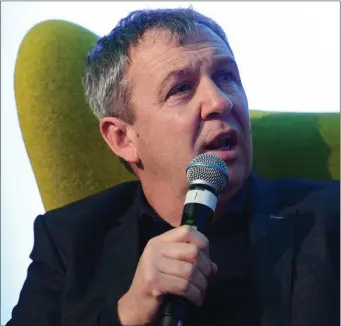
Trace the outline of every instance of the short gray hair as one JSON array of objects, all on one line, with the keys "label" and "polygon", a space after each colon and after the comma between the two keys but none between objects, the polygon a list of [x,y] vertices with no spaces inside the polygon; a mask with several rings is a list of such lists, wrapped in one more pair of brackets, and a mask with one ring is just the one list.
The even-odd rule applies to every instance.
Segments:
[{"label": "short gray hair", "polygon": [[88,55],[88,61],[83,78],[83,83],[87,100],[94,114],[99,120],[105,117],[112,116],[116,117],[131,125],[135,119],[134,112],[130,101],[131,95],[131,87],[125,77],[130,61],[129,52],[132,47],[136,46],[146,32],[153,29],[166,30],[170,31],[170,37],[176,37],[181,44],[188,37],[194,33],[197,28],[197,24],[203,25],[209,28],[214,32],[229,46],[227,38],[222,28],[213,20],[197,12],[191,8],[179,8],[175,9],[150,9],[133,11],[127,17],[120,20],[116,27],[107,35],[98,39],[95,45]]}]

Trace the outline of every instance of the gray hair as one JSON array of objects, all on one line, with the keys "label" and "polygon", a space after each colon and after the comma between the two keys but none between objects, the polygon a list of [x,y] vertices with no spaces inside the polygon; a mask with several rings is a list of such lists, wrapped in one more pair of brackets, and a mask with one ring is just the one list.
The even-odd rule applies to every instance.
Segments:
[{"label": "gray hair", "polygon": [[177,37],[180,43],[195,32],[197,28],[197,24],[203,25],[209,28],[214,32],[229,46],[227,38],[222,28],[213,20],[197,12],[191,8],[179,8],[177,9],[151,9],[133,11],[127,17],[120,20],[116,27],[107,35],[98,39],[95,45],[88,55],[88,62],[84,74],[83,83],[87,100],[94,114],[99,120],[105,117],[112,116],[116,117],[127,123],[132,124],[135,118],[130,99],[131,95],[131,88],[128,82],[124,77],[130,62],[129,52],[132,47],[136,46],[146,32],[153,29],[168,30],[171,37]]}]

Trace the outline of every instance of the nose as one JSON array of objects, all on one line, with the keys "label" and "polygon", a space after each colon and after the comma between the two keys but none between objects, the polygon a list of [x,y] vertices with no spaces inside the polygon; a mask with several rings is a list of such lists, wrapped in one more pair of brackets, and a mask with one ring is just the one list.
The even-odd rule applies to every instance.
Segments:
[{"label": "nose", "polygon": [[211,80],[206,80],[203,86],[202,84],[203,89],[201,105],[201,116],[203,120],[204,120],[225,115],[230,113],[233,107],[233,103],[230,97],[225,93]]}]

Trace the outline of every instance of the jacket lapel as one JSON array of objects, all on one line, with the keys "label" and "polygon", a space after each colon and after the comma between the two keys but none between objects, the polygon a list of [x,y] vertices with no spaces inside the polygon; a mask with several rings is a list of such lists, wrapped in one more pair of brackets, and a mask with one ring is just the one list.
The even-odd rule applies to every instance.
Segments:
[{"label": "jacket lapel", "polygon": [[103,259],[109,263],[111,273],[107,276],[111,279],[107,283],[111,286],[110,296],[116,299],[121,297],[129,288],[133,279],[134,275],[139,259],[139,243],[138,220],[138,215],[137,206],[135,203],[128,212],[122,216],[120,220],[121,224],[120,227],[114,229],[108,234],[105,255],[107,256]]},{"label": "jacket lapel", "polygon": [[[83,291],[82,299],[75,303],[73,310],[65,321],[65,324],[79,325],[83,325],[95,316],[91,311],[101,310],[105,307],[112,307],[116,302],[129,288],[134,275],[139,258],[138,208],[136,202],[135,189],[130,189],[126,194],[124,201],[113,205],[117,211],[102,211],[103,216],[99,220],[104,221],[103,228],[104,232],[103,237],[104,241],[97,245],[89,255],[89,264],[96,264],[96,270],[84,288],[74,290]],[[92,260],[95,254],[99,255],[98,259]],[[97,324],[98,320],[92,320],[92,324]],[[112,200],[120,200],[115,198]]]},{"label": "jacket lapel", "polygon": [[[117,218],[116,216],[113,220],[114,225],[111,226],[109,231],[106,235],[96,274],[93,278],[88,292],[91,293],[92,298],[104,298],[109,303],[119,299],[129,288],[133,279],[136,268],[139,258],[139,243],[138,220],[138,209],[135,196],[129,208]],[[112,212],[112,214],[120,214],[117,212]]]},{"label": "jacket lapel", "polygon": [[271,181],[266,181],[254,176],[253,175],[251,183],[251,205],[250,238],[253,261],[252,261],[254,281],[262,315],[262,326],[279,325],[290,325],[290,303],[292,286],[294,237],[295,233],[294,222],[296,213],[293,208],[282,208],[278,206],[276,183]]}]

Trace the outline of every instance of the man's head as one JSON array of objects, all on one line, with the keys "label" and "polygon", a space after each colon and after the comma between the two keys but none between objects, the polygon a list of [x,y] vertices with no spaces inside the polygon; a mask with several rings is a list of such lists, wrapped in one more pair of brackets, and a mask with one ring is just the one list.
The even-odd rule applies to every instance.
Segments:
[{"label": "man's head", "polygon": [[190,9],[169,9],[165,10],[149,10],[133,12],[120,22],[110,34],[100,39],[89,55],[87,68],[84,78],[84,83],[90,106],[100,121],[101,133],[113,152],[127,162],[142,182],[153,184],[163,183],[174,187],[175,192],[184,192],[187,188],[185,169],[188,163],[197,155],[204,152],[212,151],[224,159],[229,169],[230,187],[237,187],[243,183],[250,171],[252,163],[252,143],[247,100],[233,55],[224,32],[214,21]]}]

